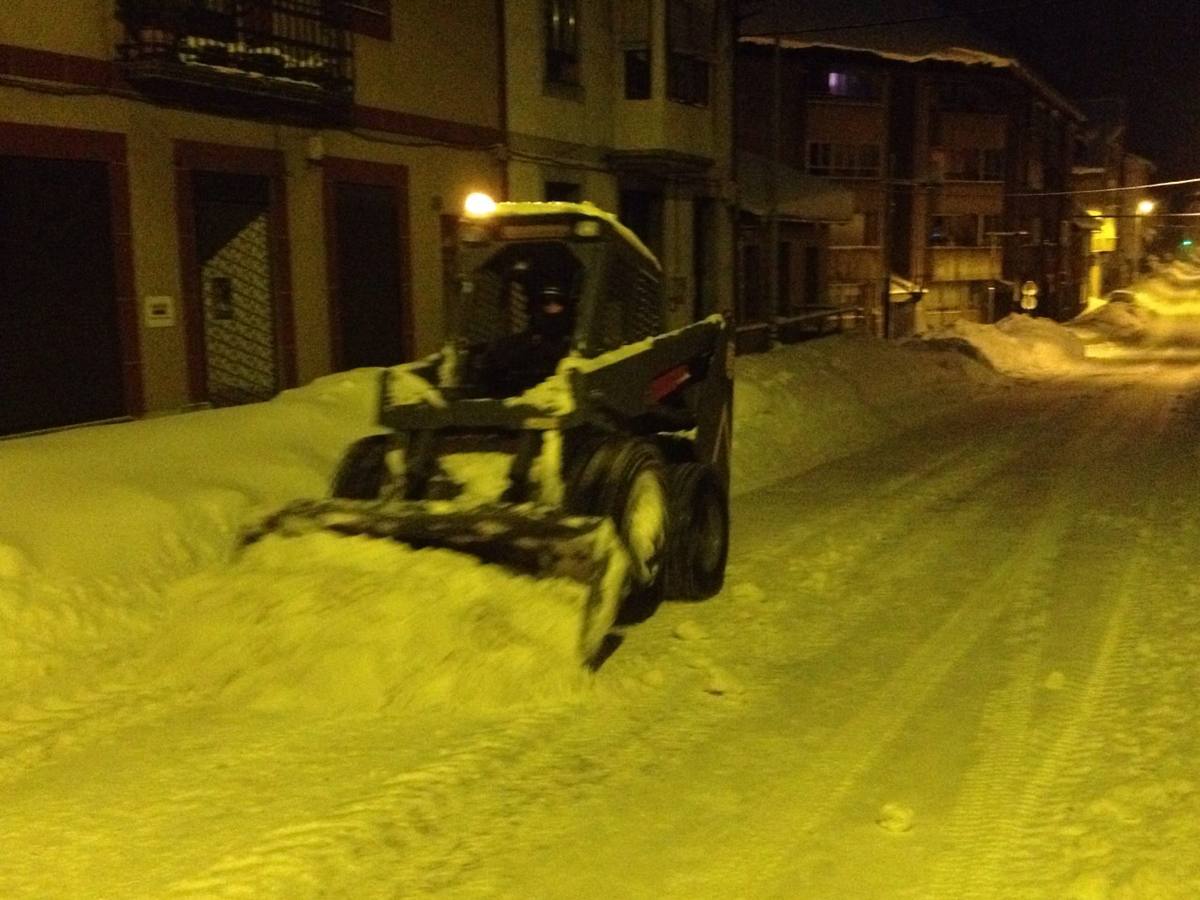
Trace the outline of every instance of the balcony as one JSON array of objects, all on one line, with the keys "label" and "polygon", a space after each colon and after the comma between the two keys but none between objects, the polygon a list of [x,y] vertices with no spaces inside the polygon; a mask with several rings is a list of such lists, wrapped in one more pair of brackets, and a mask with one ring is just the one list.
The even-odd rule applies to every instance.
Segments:
[{"label": "balcony", "polygon": [[982,281],[999,279],[1001,274],[1003,250],[999,248],[947,247],[931,247],[930,251],[932,274],[932,281]]},{"label": "balcony", "polygon": [[127,80],[144,93],[163,101],[248,115],[275,116],[312,121],[335,120],[347,114],[353,98],[353,64],[347,7],[335,0],[119,0],[118,16],[125,28],[125,40],[117,46],[118,61]]}]

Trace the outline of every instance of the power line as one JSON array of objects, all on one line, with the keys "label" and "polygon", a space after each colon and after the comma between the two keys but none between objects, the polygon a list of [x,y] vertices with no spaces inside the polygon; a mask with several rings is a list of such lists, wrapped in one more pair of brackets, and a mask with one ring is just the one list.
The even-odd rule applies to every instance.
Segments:
[{"label": "power line", "polygon": [[1085,189],[1050,192],[1009,192],[1006,196],[1015,197],[1038,197],[1071,196],[1089,194],[1108,193],[1130,191],[1142,191],[1154,188],[1167,187],[1200,183],[1200,177],[1138,185],[1107,188]]}]

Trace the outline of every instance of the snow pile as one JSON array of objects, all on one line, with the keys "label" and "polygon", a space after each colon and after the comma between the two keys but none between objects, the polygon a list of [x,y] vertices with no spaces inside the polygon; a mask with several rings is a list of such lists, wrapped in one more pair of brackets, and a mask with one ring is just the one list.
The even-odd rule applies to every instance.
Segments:
[{"label": "snow pile", "polygon": [[127,647],[150,633],[164,608],[161,584],[230,558],[241,525],[257,513],[296,497],[324,494],[331,470],[345,446],[370,428],[377,371],[361,370],[322,378],[303,389],[286,392],[270,403],[82,429],[0,442],[0,507],[8,513],[0,521],[0,692],[24,693],[51,676],[70,673],[80,659],[100,663],[120,658]]},{"label": "snow pile", "polygon": [[896,344],[856,335],[844,335],[778,349],[768,354],[738,357],[736,369],[732,469],[733,494],[741,494],[863,448],[969,399],[987,386],[1002,382],[1002,378],[960,352],[931,352],[921,343]]},{"label": "snow pile", "polygon": [[1096,357],[1118,357],[1149,348],[1160,350],[1159,357],[1195,357],[1200,337],[1200,327],[1197,323],[1200,309],[1200,267],[1182,260],[1157,265],[1152,273],[1130,286],[1131,301],[1116,301],[1097,305],[1071,323],[1071,328],[1090,344],[1089,355]]},{"label": "snow pile", "polygon": [[1191,316],[1200,315],[1200,267],[1195,263],[1179,260],[1156,264],[1150,274],[1130,286],[1130,290],[1134,293],[1138,304],[1162,315],[1178,315]]},{"label": "snow pile", "polygon": [[1085,358],[1085,342],[1070,329],[1049,319],[1013,313],[994,325],[985,325],[961,320],[919,335],[916,339],[931,347],[960,350],[981,360],[1001,372],[1012,375],[1044,376],[1065,374],[1077,369]]},{"label": "snow pile", "polygon": [[1077,317],[1071,324],[1072,329],[1086,342],[1109,341],[1138,342],[1154,327],[1157,315],[1141,305],[1125,302],[1108,302],[1100,305]]},{"label": "snow pile", "polygon": [[154,640],[146,671],[199,699],[270,712],[294,709],[340,714],[364,714],[441,705],[484,710],[577,689],[586,675],[579,665],[580,610],[586,601],[586,588],[574,581],[515,576],[446,550],[414,550],[386,540],[317,533],[291,539],[270,537],[254,545],[229,569],[209,570],[179,582],[169,590],[170,614]]},{"label": "snow pile", "polygon": [[0,540],[9,569],[29,567],[67,575],[156,577],[210,563],[227,556],[231,535],[245,515],[258,507],[269,508],[299,496],[319,496],[327,492],[328,474],[348,444],[372,428],[378,371],[363,369],[319,379],[303,389],[287,391],[271,402],[69,431],[0,443],[0,508],[20,513],[0,518]]}]

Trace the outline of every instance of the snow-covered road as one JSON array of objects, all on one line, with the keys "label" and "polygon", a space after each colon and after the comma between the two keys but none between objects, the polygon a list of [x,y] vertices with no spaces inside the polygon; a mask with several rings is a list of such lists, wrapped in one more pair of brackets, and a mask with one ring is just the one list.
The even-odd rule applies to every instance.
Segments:
[{"label": "snow-covered road", "polygon": [[[486,656],[493,633],[474,646],[460,636],[484,620],[464,613],[451,626],[419,602],[441,577],[454,587],[454,566],[395,547],[359,547],[319,535],[229,562],[199,561],[191,574],[147,588],[156,612],[98,630],[129,651],[74,655],[4,705],[0,728],[0,897],[243,897],[1182,898],[1200,895],[1200,726],[1193,707],[1200,688],[1200,584],[1191,575],[1200,528],[1200,368],[1185,355],[1139,345],[1035,377],[977,380],[965,394],[888,394],[928,407],[908,431],[874,422],[874,443],[856,430],[845,442],[853,451],[736,497],[734,546],[726,592],[707,604],[665,604],[650,620],[625,628],[622,643],[593,676],[548,653],[556,638],[503,623],[520,648]],[[763,407],[820,379],[770,376],[753,399]],[[789,371],[802,371],[820,353],[822,377],[856,368],[834,349],[806,349]],[[23,634],[60,635],[79,617],[62,582],[56,624]],[[925,350],[909,354],[962,380],[960,354]],[[898,350],[871,349],[880,355],[858,385],[881,384]],[[10,562],[0,575],[27,586],[34,566]]]}]

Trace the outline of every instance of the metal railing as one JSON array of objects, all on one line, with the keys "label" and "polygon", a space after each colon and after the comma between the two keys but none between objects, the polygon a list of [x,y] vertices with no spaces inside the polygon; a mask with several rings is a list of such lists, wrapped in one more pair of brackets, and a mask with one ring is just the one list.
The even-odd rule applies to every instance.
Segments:
[{"label": "metal railing", "polygon": [[776,318],[775,327],[777,338],[781,343],[794,343],[828,335],[862,328],[864,324],[864,309],[860,306],[847,307],[837,306],[818,306],[799,310],[794,313]]},{"label": "metal railing", "polygon": [[349,99],[353,88],[353,63],[347,7],[337,0],[118,0],[118,17],[125,26],[126,38],[116,49],[131,76],[146,74],[161,78],[166,68],[174,79],[187,80],[190,74],[211,84],[223,78],[240,81],[239,87],[268,93],[274,90],[315,92],[339,99]]}]

